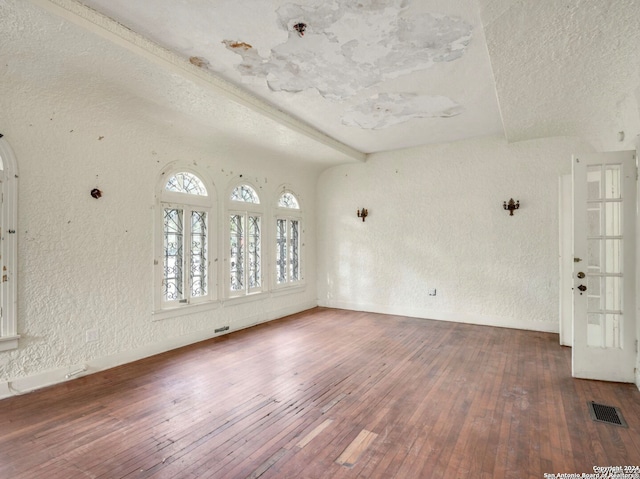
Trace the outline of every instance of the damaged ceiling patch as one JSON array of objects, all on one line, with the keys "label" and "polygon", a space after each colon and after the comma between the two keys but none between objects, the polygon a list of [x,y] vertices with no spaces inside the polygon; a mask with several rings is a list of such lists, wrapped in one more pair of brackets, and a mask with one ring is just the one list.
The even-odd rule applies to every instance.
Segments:
[{"label": "damaged ceiling patch", "polygon": [[210,68],[210,64],[208,60],[202,57],[195,56],[191,56],[189,59],[190,63],[198,67],[203,68]]},{"label": "damaged ceiling patch", "polygon": [[[277,9],[278,25],[289,33],[287,41],[271,49],[268,57],[261,56],[257,50],[245,42],[224,40],[226,47],[242,57],[242,61],[236,68],[242,75],[263,78],[272,91],[298,92],[315,89],[325,98],[336,100],[348,98],[383,81],[432,67],[436,63],[456,60],[463,55],[471,39],[472,27],[460,18],[438,14],[403,15],[407,8],[407,0],[363,0],[356,2],[349,0],[329,0],[303,5],[288,3]],[[300,34],[300,23],[305,25],[304,34]]]},{"label": "damaged ceiling patch", "polygon": [[446,118],[459,115],[464,108],[449,98],[442,96],[419,95],[410,93],[381,93],[347,110],[342,119],[343,124],[349,126],[356,126],[366,129],[381,129],[405,122],[415,118]]}]

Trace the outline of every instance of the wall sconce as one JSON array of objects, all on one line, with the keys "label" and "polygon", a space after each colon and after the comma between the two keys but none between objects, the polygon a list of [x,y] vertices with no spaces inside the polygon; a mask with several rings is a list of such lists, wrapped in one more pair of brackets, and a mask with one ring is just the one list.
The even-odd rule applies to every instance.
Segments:
[{"label": "wall sconce", "polygon": [[513,211],[519,209],[519,200],[515,202],[514,201],[512,197],[507,204],[506,200],[505,202],[504,200],[503,205],[504,210],[506,210],[510,212],[510,216],[513,216]]},{"label": "wall sconce", "polygon": [[357,210],[357,217],[362,218],[363,223],[368,215],[368,210],[364,208],[361,209],[363,210]]},{"label": "wall sconce", "polygon": [[306,31],[307,26],[305,23],[299,22],[301,23],[296,23],[293,27],[298,33],[300,37],[303,37],[304,35],[305,29]]}]

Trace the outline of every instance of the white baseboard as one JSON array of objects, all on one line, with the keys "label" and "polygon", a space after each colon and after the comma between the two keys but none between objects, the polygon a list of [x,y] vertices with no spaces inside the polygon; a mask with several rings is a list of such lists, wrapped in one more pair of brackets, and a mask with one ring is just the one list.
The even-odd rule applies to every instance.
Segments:
[{"label": "white baseboard", "polygon": [[531,321],[526,321],[500,317],[486,316],[464,313],[439,312],[426,309],[401,306],[393,306],[359,303],[340,301],[319,301],[318,305],[324,307],[370,312],[419,318],[480,325],[555,333],[559,332],[559,322]]},{"label": "white baseboard", "polygon": [[[90,360],[85,362],[43,372],[34,375],[0,383],[0,399],[27,393],[39,389],[68,381],[76,378],[95,373],[192,344],[253,326],[260,323],[277,319],[316,307],[318,303],[310,301],[272,311],[266,311],[262,314],[250,317],[237,324],[230,324],[229,330],[216,333],[214,328],[199,331],[147,345],[132,350]],[[66,377],[71,373],[78,372],[71,377]]]}]

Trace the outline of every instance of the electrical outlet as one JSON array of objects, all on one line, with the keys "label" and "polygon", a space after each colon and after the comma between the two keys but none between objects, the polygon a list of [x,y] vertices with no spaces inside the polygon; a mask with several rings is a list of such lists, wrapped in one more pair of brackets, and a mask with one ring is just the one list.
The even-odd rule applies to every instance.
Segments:
[{"label": "electrical outlet", "polygon": [[430,288],[428,291],[429,296],[436,296],[436,289],[434,288]]},{"label": "electrical outlet", "polygon": [[96,329],[88,329],[90,330],[86,330],[86,342],[94,342],[99,340],[99,331]]}]

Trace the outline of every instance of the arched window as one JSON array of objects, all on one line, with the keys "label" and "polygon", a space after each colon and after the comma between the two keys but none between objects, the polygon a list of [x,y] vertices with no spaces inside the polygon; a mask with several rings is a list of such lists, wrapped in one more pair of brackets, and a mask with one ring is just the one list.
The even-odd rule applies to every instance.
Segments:
[{"label": "arched window", "polygon": [[213,276],[215,272],[211,266],[212,243],[215,236],[209,229],[215,224],[211,214],[213,200],[205,183],[196,173],[181,169],[164,175],[160,193],[161,231],[158,247],[159,253],[155,263],[159,267],[160,287],[158,309],[198,303],[215,299],[215,282]]},{"label": "arched window", "polygon": [[263,286],[262,269],[262,206],[255,188],[248,184],[242,183],[232,188],[228,200],[229,234],[229,247],[228,270],[229,279],[228,294],[231,297],[246,295],[262,291]]},{"label": "arched window", "polygon": [[276,285],[278,287],[295,285],[302,281],[301,254],[301,249],[302,217],[300,203],[295,195],[291,191],[285,190],[280,193],[277,203],[276,226],[275,277]]},{"label": "arched window", "polygon": [[0,188],[2,196],[2,203],[0,209],[0,266],[2,270],[0,288],[0,351],[4,351],[17,348],[19,336],[17,332],[17,202],[18,173],[15,156],[9,144],[0,133]]}]

